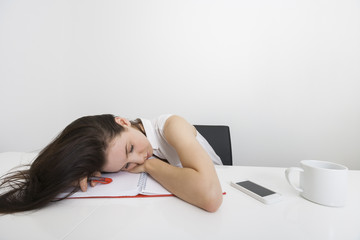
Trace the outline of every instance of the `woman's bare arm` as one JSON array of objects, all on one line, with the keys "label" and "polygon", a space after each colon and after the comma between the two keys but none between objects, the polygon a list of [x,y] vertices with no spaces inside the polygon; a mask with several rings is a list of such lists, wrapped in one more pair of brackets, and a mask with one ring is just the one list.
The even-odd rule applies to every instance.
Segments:
[{"label": "woman's bare arm", "polygon": [[166,122],[164,128],[165,139],[174,147],[178,154],[183,168],[174,167],[157,159],[148,159],[143,166],[144,170],[147,172],[170,192],[182,199],[209,212],[215,212],[220,206],[222,202],[222,191],[213,163],[210,157],[196,139],[196,131],[194,127],[181,117],[177,116],[171,116]]}]

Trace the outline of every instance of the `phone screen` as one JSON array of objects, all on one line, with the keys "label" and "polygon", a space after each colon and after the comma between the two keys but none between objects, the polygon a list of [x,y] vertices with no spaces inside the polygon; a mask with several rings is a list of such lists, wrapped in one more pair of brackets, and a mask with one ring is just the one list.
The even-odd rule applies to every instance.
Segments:
[{"label": "phone screen", "polygon": [[235,183],[253,192],[262,197],[264,197],[276,193],[272,191],[259,185],[254,183],[250,181],[244,181]]}]

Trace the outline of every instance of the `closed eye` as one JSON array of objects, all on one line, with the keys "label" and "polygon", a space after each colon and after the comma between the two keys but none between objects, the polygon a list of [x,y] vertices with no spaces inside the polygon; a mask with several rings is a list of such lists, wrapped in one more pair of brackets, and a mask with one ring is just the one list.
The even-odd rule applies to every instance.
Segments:
[{"label": "closed eye", "polygon": [[124,167],[125,170],[127,170],[130,164],[131,163],[126,163]]},{"label": "closed eye", "polygon": [[[132,153],[134,149],[134,145],[131,144],[130,147],[129,151],[127,151],[127,156],[128,154],[128,153]],[[129,162],[125,164],[123,168],[125,170],[127,170],[129,168],[130,164]]]}]

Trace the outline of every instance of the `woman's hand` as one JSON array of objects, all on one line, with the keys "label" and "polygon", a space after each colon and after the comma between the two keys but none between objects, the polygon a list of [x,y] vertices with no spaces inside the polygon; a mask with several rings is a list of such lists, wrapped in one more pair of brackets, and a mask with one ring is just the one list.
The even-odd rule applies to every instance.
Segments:
[{"label": "woman's hand", "polygon": [[[88,183],[88,178],[86,177],[83,178],[79,180],[79,186],[80,184],[81,191],[85,192],[87,191]],[[102,174],[98,171],[94,173],[93,172],[92,176],[100,177],[101,175]],[[95,187],[97,183],[93,181],[90,182],[91,187]]]},{"label": "woman's hand", "polygon": [[142,165],[138,165],[134,167],[129,170],[128,171],[128,172],[133,173],[140,173],[145,172],[145,169],[144,164],[140,164]]},{"label": "woman's hand", "polygon": [[148,159],[142,164],[136,164],[136,165],[131,167],[128,171],[129,172],[134,173],[138,173],[147,172],[146,167],[146,165],[152,161],[163,161],[159,159],[154,157],[152,157]]}]

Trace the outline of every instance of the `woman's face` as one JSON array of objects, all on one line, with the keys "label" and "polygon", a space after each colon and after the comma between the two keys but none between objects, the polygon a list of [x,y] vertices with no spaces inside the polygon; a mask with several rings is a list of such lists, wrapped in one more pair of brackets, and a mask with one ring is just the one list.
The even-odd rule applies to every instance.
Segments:
[{"label": "woman's face", "polygon": [[138,130],[132,127],[131,126],[130,122],[125,119],[119,118],[115,118],[116,122],[121,125],[126,129],[121,134],[117,136],[110,142],[108,147],[106,151],[106,163],[102,170],[106,172],[117,172],[121,170],[127,171],[130,170],[136,166],[144,163],[147,159],[151,157],[153,153],[152,147],[145,135]]}]

